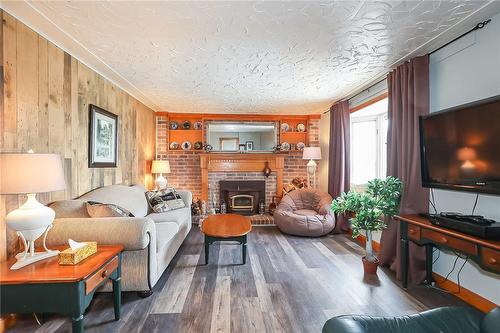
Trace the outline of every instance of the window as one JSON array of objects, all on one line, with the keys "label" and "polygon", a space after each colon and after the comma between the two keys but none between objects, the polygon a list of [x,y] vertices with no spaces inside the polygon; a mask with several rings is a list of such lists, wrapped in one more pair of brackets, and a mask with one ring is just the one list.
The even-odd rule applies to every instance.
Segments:
[{"label": "window", "polygon": [[351,118],[351,184],[352,188],[363,188],[369,180],[376,178],[385,178],[387,166],[387,135],[388,123],[387,114],[388,102],[387,98],[383,98],[352,113]]}]

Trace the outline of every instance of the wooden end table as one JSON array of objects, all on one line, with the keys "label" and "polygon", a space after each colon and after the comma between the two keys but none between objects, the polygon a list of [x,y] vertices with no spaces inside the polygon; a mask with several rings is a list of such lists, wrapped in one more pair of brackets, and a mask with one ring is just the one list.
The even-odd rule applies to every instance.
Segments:
[{"label": "wooden end table", "polygon": [[[98,246],[97,253],[76,265],[68,266],[58,265],[58,256],[15,270],[9,270],[15,259],[0,263],[0,302],[2,314],[13,313],[57,313],[72,317],[72,332],[83,332],[84,328],[83,322],[85,310],[89,305],[97,288],[105,283],[108,279],[112,280],[113,288],[115,320],[120,320],[121,304],[121,259],[123,246],[119,245],[107,246]],[[63,250],[68,247],[55,247],[59,250]]]},{"label": "wooden end table", "polygon": [[251,230],[252,228],[249,218],[236,214],[221,214],[217,215],[209,215],[202,223],[201,229],[204,234],[205,260],[205,264],[208,264],[209,258],[209,246],[216,241],[235,241],[240,243],[242,247],[243,264],[246,264],[246,257],[247,235]]}]

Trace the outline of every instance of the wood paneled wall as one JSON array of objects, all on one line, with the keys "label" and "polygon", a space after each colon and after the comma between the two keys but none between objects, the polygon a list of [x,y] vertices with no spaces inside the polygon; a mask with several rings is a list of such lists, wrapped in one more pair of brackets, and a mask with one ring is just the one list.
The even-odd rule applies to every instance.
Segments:
[{"label": "wood paneled wall", "polygon": [[[32,149],[36,152],[48,152],[61,154],[65,170],[67,186],[66,190],[38,196],[43,203],[68,198],[74,198],[90,190],[101,186],[120,183],[128,184],[139,183],[152,186],[152,178],[149,172],[149,166],[155,154],[155,120],[153,111],[101,76],[47,40],[7,13],[0,10],[0,16],[3,22],[0,32],[2,51],[0,55],[3,76],[0,80],[0,152],[22,152]],[[119,116],[118,166],[114,168],[88,168],[88,144],[89,104],[95,104]],[[4,218],[5,214],[15,208],[25,200],[22,196],[0,196],[0,259],[4,259],[7,253],[11,254],[16,239],[10,231],[6,231]]]}]

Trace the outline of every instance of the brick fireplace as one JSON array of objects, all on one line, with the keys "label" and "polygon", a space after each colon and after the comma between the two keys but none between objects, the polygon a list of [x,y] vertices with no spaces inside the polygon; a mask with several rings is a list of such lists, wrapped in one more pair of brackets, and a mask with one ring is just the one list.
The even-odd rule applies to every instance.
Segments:
[{"label": "brick fireplace", "polygon": [[[223,169],[220,171],[213,171],[207,172],[206,182],[203,181],[204,175],[201,167],[201,161],[206,154],[202,151],[194,151],[168,150],[169,117],[164,114],[159,114],[156,118],[157,137],[156,154],[156,159],[169,159],[172,173],[165,175],[167,177],[169,184],[179,189],[183,189],[191,191],[195,199],[203,198],[203,193],[207,193],[207,200],[209,191],[215,193],[217,200],[219,200],[219,180],[266,180],[266,209],[274,196],[278,188],[282,189],[283,184],[289,182],[296,177],[307,177],[306,166],[308,160],[302,160],[302,151],[292,151],[280,154],[265,154],[271,156],[281,156],[283,159],[283,169],[279,180],[276,168],[270,167],[273,171],[269,177],[265,178],[262,172],[263,168],[255,169],[252,171],[240,171],[236,172]],[[319,119],[313,118],[309,120],[307,129],[310,146],[319,146]],[[256,154],[233,154],[236,155],[250,156]],[[210,155],[222,155],[218,153],[207,154]]]}]

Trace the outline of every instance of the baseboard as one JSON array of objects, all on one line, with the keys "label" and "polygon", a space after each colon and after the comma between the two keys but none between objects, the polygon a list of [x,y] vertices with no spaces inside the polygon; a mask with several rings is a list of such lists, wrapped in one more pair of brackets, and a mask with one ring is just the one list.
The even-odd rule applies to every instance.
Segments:
[{"label": "baseboard", "polygon": [[458,285],[454,282],[449,280],[445,280],[445,278],[437,273],[433,273],[433,278],[437,286],[453,294],[457,297],[481,311],[486,313],[498,306],[494,303],[475,293],[461,286],[459,291]]},{"label": "baseboard", "polygon": [[[500,305],[496,304],[473,292],[467,289],[462,286],[460,288],[460,293],[458,290],[459,288],[457,284],[452,281],[448,280],[436,273],[433,273],[433,278],[439,288],[443,289],[453,294],[457,297],[479,310],[485,313]],[[356,238],[361,245],[365,246],[366,242],[366,236],[360,235]],[[380,242],[372,241],[373,249],[378,253],[380,249]],[[347,234],[352,235],[351,229]]]}]

